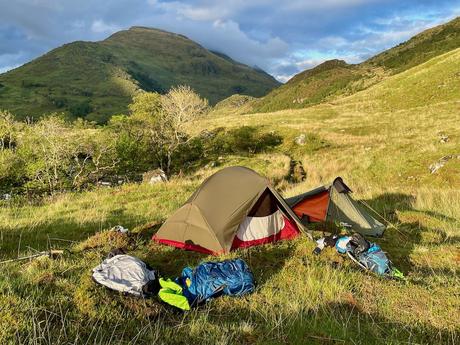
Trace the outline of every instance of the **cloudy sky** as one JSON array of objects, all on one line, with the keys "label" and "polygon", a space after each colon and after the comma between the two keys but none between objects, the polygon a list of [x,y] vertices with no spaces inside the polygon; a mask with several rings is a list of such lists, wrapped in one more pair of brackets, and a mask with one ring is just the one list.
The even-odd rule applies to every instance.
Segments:
[{"label": "cloudy sky", "polygon": [[281,81],[285,81],[295,73],[332,58],[341,58],[350,63],[355,63],[403,41],[424,29],[460,16],[460,0],[241,0],[106,0],[0,0],[0,73],[16,67],[62,44],[77,40],[101,40],[114,32],[135,25],[154,27],[183,34],[210,49],[220,51],[246,64],[259,66]]}]

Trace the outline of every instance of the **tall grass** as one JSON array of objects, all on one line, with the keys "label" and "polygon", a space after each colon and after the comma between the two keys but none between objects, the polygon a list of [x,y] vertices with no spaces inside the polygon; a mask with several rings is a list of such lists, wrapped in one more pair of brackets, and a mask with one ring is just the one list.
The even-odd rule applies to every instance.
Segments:
[{"label": "tall grass", "polygon": [[[442,156],[460,152],[459,104],[455,100],[417,107],[405,107],[402,97],[393,97],[392,110],[381,106],[372,88],[343,103],[322,105],[302,110],[290,110],[267,114],[242,115],[227,113],[204,119],[195,130],[220,127],[261,126],[282,136],[284,140],[275,153],[224,157],[216,167],[203,168],[187,176],[154,186],[134,184],[82,193],[60,195],[39,204],[4,202],[0,209],[1,257],[13,257],[34,249],[47,248],[49,237],[61,237],[78,243],[51,243],[68,249],[61,258],[43,258],[0,266],[0,344],[178,344],[187,343],[216,344],[456,344],[460,342],[459,258],[460,216],[460,164],[452,160],[433,175],[427,167]],[[218,259],[240,257],[247,261],[257,279],[257,289],[252,295],[242,298],[219,298],[200,308],[186,313],[177,313],[154,299],[143,300],[114,293],[95,284],[91,278],[91,271],[113,247],[120,246],[159,270],[166,277],[178,277],[183,267],[217,259],[154,244],[149,239],[164,219],[185,200],[206,177],[227,165],[245,165],[260,172],[282,187],[284,196],[290,196],[329,182],[341,175],[354,191],[355,198],[363,200],[395,226],[387,229],[383,238],[375,239],[407,277],[405,281],[385,280],[362,272],[347,259],[327,248],[319,257],[312,254],[314,243],[303,236],[291,241],[233,252]],[[291,158],[301,161],[308,177],[303,183],[291,184],[288,178]],[[104,230],[120,223],[132,230],[131,236],[110,234]],[[301,132],[313,139],[301,147],[292,142]],[[440,143],[439,132],[447,134],[450,139],[447,143]]]}]

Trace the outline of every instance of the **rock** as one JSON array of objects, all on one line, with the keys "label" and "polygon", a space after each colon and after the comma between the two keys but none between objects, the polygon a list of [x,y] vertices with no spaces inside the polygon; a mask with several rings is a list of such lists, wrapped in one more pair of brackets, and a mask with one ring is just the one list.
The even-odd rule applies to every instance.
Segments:
[{"label": "rock", "polygon": [[124,226],[118,225],[117,225],[112,228],[111,227],[111,231],[122,233],[128,233],[129,231],[128,229],[123,227]]},{"label": "rock", "polygon": [[440,134],[440,143],[447,143],[449,140],[449,136],[448,136],[444,134]]},{"label": "rock", "polygon": [[295,139],[295,143],[298,145],[302,146],[306,144],[306,134],[303,133],[301,134],[297,137]]},{"label": "rock", "polygon": [[199,136],[203,139],[211,139],[215,137],[216,136],[216,132],[214,131],[210,131],[205,129],[205,130],[202,131]]},{"label": "rock", "polygon": [[12,196],[10,193],[6,193],[2,195],[1,194],[1,199],[6,200],[11,200]]},{"label": "rock", "polygon": [[205,168],[210,169],[208,168],[213,168],[219,165],[219,162],[216,161],[212,161],[208,163],[205,166]]},{"label": "rock", "polygon": [[454,159],[460,159],[460,155],[446,155],[448,156],[444,156],[434,163],[429,166],[429,169],[431,173],[432,174],[436,172],[444,166],[449,160]]},{"label": "rock", "polygon": [[98,186],[107,187],[111,187],[112,185],[112,183],[108,181],[98,181],[97,184]]},{"label": "rock", "polygon": [[147,184],[153,185],[158,183],[167,182],[168,180],[167,176],[163,170],[159,169],[155,169],[147,172],[142,175],[144,184],[145,183],[149,183]]}]

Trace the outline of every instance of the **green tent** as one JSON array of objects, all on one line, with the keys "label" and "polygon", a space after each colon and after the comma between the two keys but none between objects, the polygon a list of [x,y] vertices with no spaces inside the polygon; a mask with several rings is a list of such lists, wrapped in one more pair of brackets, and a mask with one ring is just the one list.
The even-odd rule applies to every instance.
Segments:
[{"label": "green tent", "polygon": [[330,185],[322,186],[308,192],[286,199],[286,201],[297,216],[301,219],[304,224],[319,222],[332,222],[351,229],[364,235],[377,236],[381,236],[386,227],[366,211],[360,203],[353,199],[351,195],[352,191],[343,181],[341,177],[337,177]]},{"label": "green tent", "polygon": [[301,222],[285,201],[270,184],[268,180],[249,168],[236,166],[222,169],[205,180],[185,204],[173,213],[165,222],[153,237],[154,241],[179,248],[214,254],[226,253],[234,249],[248,247],[292,238],[305,231]]}]

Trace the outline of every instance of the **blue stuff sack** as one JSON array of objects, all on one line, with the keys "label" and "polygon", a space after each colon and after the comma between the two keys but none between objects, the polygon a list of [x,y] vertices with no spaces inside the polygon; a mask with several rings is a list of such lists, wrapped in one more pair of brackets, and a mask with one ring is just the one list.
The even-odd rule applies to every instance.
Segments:
[{"label": "blue stuff sack", "polygon": [[235,260],[228,260],[220,262],[208,262],[201,264],[194,269],[187,267],[183,269],[181,277],[178,279],[180,284],[183,288],[183,292],[189,301],[191,305],[196,305],[222,295],[235,296],[241,296],[254,292],[255,286],[253,275],[249,269],[248,265],[240,258]]}]

